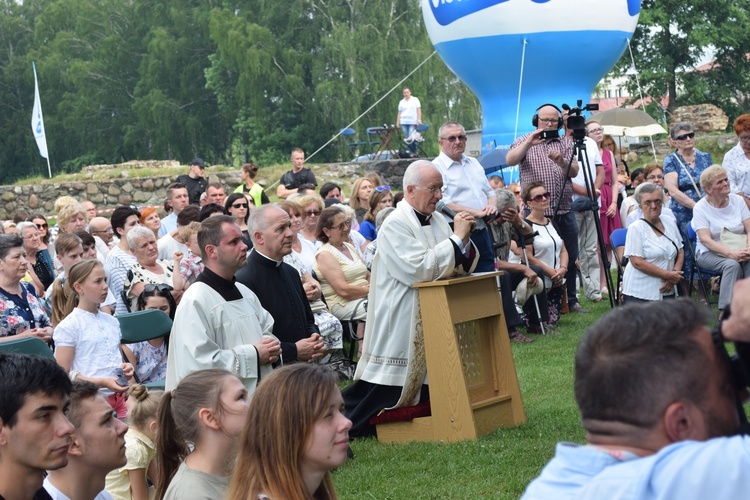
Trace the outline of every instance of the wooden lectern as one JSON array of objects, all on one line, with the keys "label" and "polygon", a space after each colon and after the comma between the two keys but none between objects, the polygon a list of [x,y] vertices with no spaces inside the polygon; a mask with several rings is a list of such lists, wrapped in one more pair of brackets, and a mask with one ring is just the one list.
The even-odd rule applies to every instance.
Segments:
[{"label": "wooden lectern", "polygon": [[430,441],[445,442],[473,440],[498,428],[516,426],[526,421],[525,415],[496,278],[501,273],[493,272],[457,278],[414,284],[419,291],[432,416],[419,417],[409,421],[382,423],[376,425],[378,440],[384,442]]}]

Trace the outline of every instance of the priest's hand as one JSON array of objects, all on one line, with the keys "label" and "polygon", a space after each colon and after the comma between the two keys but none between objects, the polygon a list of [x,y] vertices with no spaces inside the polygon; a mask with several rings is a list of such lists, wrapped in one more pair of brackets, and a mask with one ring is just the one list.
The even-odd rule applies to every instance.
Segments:
[{"label": "priest's hand", "polygon": [[458,212],[454,218],[454,233],[466,244],[470,236],[472,230],[476,226],[476,222],[473,216],[466,212]]},{"label": "priest's hand", "polygon": [[254,345],[258,353],[261,365],[267,365],[278,361],[281,350],[279,339],[269,336],[263,336],[260,343]]},{"label": "priest's hand", "polygon": [[326,353],[326,348],[321,336],[315,332],[308,338],[300,340],[296,342],[297,352],[297,359],[301,361],[311,361],[319,358]]}]

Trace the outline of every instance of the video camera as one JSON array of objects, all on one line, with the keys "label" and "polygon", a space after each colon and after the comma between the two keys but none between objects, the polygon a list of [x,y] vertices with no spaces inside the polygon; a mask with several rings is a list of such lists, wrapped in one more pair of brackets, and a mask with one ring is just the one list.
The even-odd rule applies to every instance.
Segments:
[{"label": "video camera", "polygon": [[750,386],[750,343],[738,342],[734,342],[735,350],[735,354],[730,356],[725,345],[725,340],[721,332],[723,321],[731,315],[730,307],[728,305],[724,310],[720,319],[716,327],[712,332],[712,336],[713,342],[720,356],[724,358],[729,367],[731,379],[736,397],[736,405],[740,423],[738,434],[743,435],[750,435],[750,425],[743,406],[743,396],[747,394],[747,391]]},{"label": "video camera", "polygon": [[566,104],[562,104],[562,108],[568,113],[566,127],[572,131],[573,138],[575,141],[582,142],[586,136],[586,118],[580,114],[584,111],[599,111],[599,105],[597,104],[589,103],[582,107],[582,100],[577,100],[577,107],[572,108]]}]

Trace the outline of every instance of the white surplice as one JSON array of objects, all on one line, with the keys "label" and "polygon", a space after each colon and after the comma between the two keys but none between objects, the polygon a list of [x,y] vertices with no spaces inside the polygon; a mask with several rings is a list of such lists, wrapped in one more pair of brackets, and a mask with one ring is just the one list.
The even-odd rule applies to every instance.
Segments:
[{"label": "white surplice", "polygon": [[[427,282],[452,276],[466,274],[462,267],[455,264],[454,245],[450,239],[453,231],[443,217],[431,217],[429,226],[421,226],[413,209],[404,199],[387,218],[378,233],[378,249],[373,261],[367,320],[362,358],[357,365],[355,380],[361,379],[374,384],[402,387],[401,397],[395,407],[417,404],[422,385],[426,382],[426,368],[422,319],[417,289],[412,287],[413,283]],[[475,256],[470,271],[477,265],[478,253],[475,248]]]}]

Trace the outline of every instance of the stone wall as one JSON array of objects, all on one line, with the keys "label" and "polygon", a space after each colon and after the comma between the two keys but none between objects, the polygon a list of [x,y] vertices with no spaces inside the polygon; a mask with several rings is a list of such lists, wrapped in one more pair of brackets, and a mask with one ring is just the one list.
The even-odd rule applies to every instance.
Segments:
[{"label": "stone wall", "polygon": [[[54,202],[58,197],[67,195],[80,200],[91,200],[105,216],[119,205],[134,204],[140,206],[163,206],[166,196],[166,188],[177,176],[154,176],[145,178],[126,178],[96,181],[92,180],[61,183],[13,186],[0,186],[0,220],[11,220],[16,210],[40,211],[46,215],[52,215]],[[414,160],[388,160],[362,163],[342,163],[313,166],[319,185],[330,180],[348,179],[352,181],[370,171],[376,171],[385,183],[397,190],[401,190],[401,182],[405,169]],[[228,193],[241,183],[239,170],[211,173],[207,176],[211,182],[221,182]],[[269,186],[277,179],[272,179],[264,185]],[[105,166],[96,166],[99,170]]]},{"label": "stone wall", "polygon": [[673,113],[670,121],[670,125],[681,122],[687,122],[691,123],[697,132],[721,132],[725,131],[729,123],[729,118],[723,110],[712,104],[703,104],[699,105],[678,107]]}]

